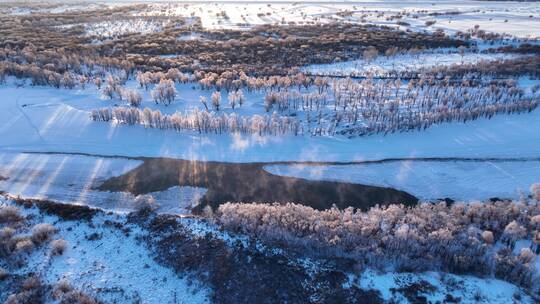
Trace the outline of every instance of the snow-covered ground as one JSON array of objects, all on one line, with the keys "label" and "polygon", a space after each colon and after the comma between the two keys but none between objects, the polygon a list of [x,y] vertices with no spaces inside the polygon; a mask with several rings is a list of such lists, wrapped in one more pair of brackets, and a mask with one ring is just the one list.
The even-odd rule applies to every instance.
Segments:
[{"label": "snow-covered ground", "polygon": [[[534,2],[514,2],[453,0],[432,1],[418,0],[395,1],[337,1],[330,4],[326,1],[292,2],[285,2],[274,1],[270,3],[262,1],[246,2],[228,1],[224,2],[166,3],[157,3],[148,11],[142,13],[146,15],[162,15],[193,16],[200,17],[204,27],[213,29],[220,28],[233,28],[240,29],[263,24],[278,24],[293,21],[299,24],[307,24],[311,22],[321,22],[325,23],[339,21],[374,24],[392,26],[420,31],[433,31],[440,28],[449,33],[471,29],[477,24],[482,29],[489,32],[505,33],[524,38],[535,38],[540,37],[540,7]],[[437,21],[434,25],[427,27],[425,21]],[[397,25],[398,21],[409,25]],[[226,17],[221,14],[226,11]],[[396,19],[397,14],[402,17]]]},{"label": "snow-covered ground", "polygon": [[35,13],[47,13],[58,14],[73,11],[89,10],[93,10],[111,8],[121,5],[126,5],[126,3],[116,3],[112,2],[106,3],[67,3],[64,1],[57,1],[55,4],[52,0],[48,5],[45,2],[42,7],[38,6],[37,8],[30,3],[23,3],[19,2],[16,6],[12,7],[8,7],[3,10],[0,10],[0,14],[1,13],[16,15],[25,15]]},{"label": "snow-covered ground", "polygon": [[[151,3],[151,7],[135,14],[149,16],[162,15],[169,16],[200,17],[203,27],[210,29],[244,29],[263,24],[286,24],[293,21],[299,24],[309,24],[315,22],[327,23],[336,21],[383,25],[418,31],[433,31],[440,29],[450,33],[472,29],[477,25],[486,32],[504,33],[523,38],[540,38],[540,7],[534,2],[477,1],[465,0],[454,1],[448,0],[429,1],[425,0],[385,1],[338,1],[330,3],[326,1],[295,2],[291,1],[224,1],[216,2],[196,1],[187,3],[145,0],[147,1],[137,1]],[[30,7],[4,8],[4,14],[29,14],[33,12],[41,12],[60,13],[71,10],[89,10],[98,8],[98,4],[76,5],[68,5],[61,3],[57,6],[36,9]],[[103,7],[111,7],[130,4],[136,1],[107,1],[99,4]],[[435,25],[425,26],[428,21],[435,21]]]},{"label": "snow-covered ground", "polygon": [[[78,152],[107,155],[140,156],[166,156],[186,159],[236,162],[275,161],[357,161],[390,158],[421,157],[540,157],[540,111],[536,110],[528,114],[499,115],[489,119],[480,119],[463,123],[446,123],[433,126],[424,131],[360,137],[349,139],[341,137],[275,136],[227,135],[184,133],[154,129],[146,129],[142,126],[132,126],[90,121],[89,113],[93,108],[113,105],[120,102],[100,100],[96,89],[68,90],[45,87],[32,87],[16,88],[10,84],[0,85],[0,96],[4,96],[0,106],[0,152],[21,152],[25,151],[52,152]],[[200,104],[197,100],[201,92],[190,88],[194,85],[179,87],[179,97],[176,108],[160,105],[154,106],[152,101],[145,99],[143,106],[159,108],[165,113],[172,113],[177,109],[181,111]],[[252,96],[242,108],[240,114],[253,112],[253,107],[260,109],[264,98]],[[209,96],[212,91],[204,91]]]},{"label": "snow-covered ground", "polygon": [[308,165],[304,164],[290,165],[267,165],[264,169],[273,174],[317,180],[327,180],[340,181],[395,188],[405,191],[423,200],[432,200],[450,197],[455,200],[483,200],[496,197],[503,198],[519,199],[521,193],[528,193],[530,185],[540,181],[540,160],[521,161],[409,161],[394,161],[379,163],[373,163],[346,165]]},{"label": "snow-covered ground", "polygon": [[[136,209],[135,198],[131,193],[100,191],[93,189],[107,179],[127,172],[142,163],[141,161],[115,158],[104,158],[75,155],[4,153],[0,155],[0,176],[8,179],[0,181],[0,190],[15,196],[53,200],[66,203],[87,205],[115,211],[132,211]],[[150,193],[159,205],[158,213],[185,214],[189,212],[189,208],[197,204],[207,190],[195,187],[173,187],[164,191]]]},{"label": "snow-covered ground", "polygon": [[[98,295],[98,299],[108,303],[130,303],[134,302],[147,304],[160,303],[208,303],[209,289],[192,278],[176,273],[172,270],[160,265],[152,259],[152,254],[136,237],[142,233],[136,225],[122,224],[124,228],[129,229],[129,233],[115,227],[110,222],[125,223],[125,215],[107,215],[103,214],[94,216],[91,223],[80,221],[61,221],[55,216],[44,215],[35,208],[30,209],[21,209],[24,215],[34,215],[34,224],[41,223],[51,223],[58,229],[57,236],[68,242],[67,250],[60,256],[55,257],[48,254],[49,247],[40,248],[27,257],[27,266],[18,269],[16,273],[24,274],[29,272],[40,273],[44,282],[54,286],[61,280],[66,280],[74,287],[91,295]],[[6,203],[2,197],[0,204]]]},{"label": "snow-covered ground", "polygon": [[[489,303],[496,304],[515,303],[515,295],[520,295],[524,297],[516,303],[533,303],[533,299],[528,296],[521,295],[520,292],[514,285],[495,279],[484,279],[468,276],[459,276],[445,273],[431,272],[417,274],[411,273],[380,273],[370,270],[366,270],[360,277],[351,280],[351,284],[356,284],[364,288],[373,288],[381,292],[383,299],[388,301],[397,295],[391,289],[397,289],[417,284],[422,288],[426,288],[424,295],[429,303],[444,303],[448,294],[455,298],[458,303]],[[401,303],[411,302],[401,296],[397,300]],[[429,292],[429,287],[426,282],[437,289],[435,292]]]},{"label": "snow-covered ground", "polygon": [[[72,152],[108,155],[160,157],[165,156],[185,159],[236,162],[307,161],[337,161],[341,162],[415,157],[540,158],[540,110],[518,115],[504,115],[462,123],[449,123],[433,126],[424,131],[352,138],[336,137],[231,135],[201,134],[150,129],[139,126],[111,124],[91,121],[88,114],[92,109],[122,103],[118,100],[102,100],[98,91],[92,85],[84,89],[65,90],[46,87],[26,87],[16,88],[11,84],[0,85],[0,96],[7,96],[0,105],[0,118],[4,123],[0,125],[0,174],[10,178],[0,183],[1,189],[15,195],[46,198],[67,202],[74,202],[108,208],[129,210],[133,197],[127,194],[95,191],[90,188],[110,176],[119,175],[138,165],[141,161],[120,159],[106,159],[67,155],[17,154],[21,152]],[[361,170],[354,166],[332,167],[326,169],[305,167],[301,170],[281,168],[279,174],[298,174],[302,177],[338,179],[359,183],[389,186],[404,190],[423,199],[449,197],[466,200],[499,197],[518,198],[517,189],[527,190],[531,183],[540,181],[536,163],[482,163],[415,162],[365,165]],[[160,202],[162,212],[182,213],[204,195],[206,189],[175,187],[164,192],[151,194]],[[145,91],[143,105],[169,114],[202,106],[198,101],[198,95],[210,96],[211,92],[193,89],[194,84],[178,85],[179,97],[171,106],[155,105]],[[260,110],[263,97],[261,93],[249,94],[245,106],[234,111],[242,115],[250,115]],[[136,83],[130,80],[127,87],[137,87]],[[225,106],[223,111],[232,112],[231,107]]]}]

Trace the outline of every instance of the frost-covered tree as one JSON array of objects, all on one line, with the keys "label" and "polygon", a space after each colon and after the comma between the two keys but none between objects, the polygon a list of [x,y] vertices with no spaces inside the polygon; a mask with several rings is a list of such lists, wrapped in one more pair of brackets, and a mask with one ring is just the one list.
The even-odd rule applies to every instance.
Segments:
[{"label": "frost-covered tree", "polygon": [[535,183],[530,186],[530,190],[532,195],[535,200],[540,201],[540,183]]},{"label": "frost-covered tree", "polygon": [[65,72],[62,77],[61,82],[61,86],[65,87],[63,88],[73,89],[75,86],[75,82],[74,75],[68,72]]},{"label": "frost-covered tree", "polygon": [[239,106],[242,107],[242,105],[243,105],[245,101],[245,97],[243,92],[240,88],[237,92],[237,97]]},{"label": "frost-covered tree", "polygon": [[152,96],[156,104],[161,103],[166,105],[170,105],[175,98],[177,92],[172,80],[165,79],[161,79],[159,83],[154,88],[151,93]]},{"label": "frost-covered tree", "polygon": [[94,79],[94,83],[95,85],[98,89],[99,90],[101,89],[102,81],[103,80],[99,77],[97,77]]},{"label": "frost-covered tree", "polygon": [[231,91],[230,93],[229,91],[228,98],[229,104],[233,110],[235,109],[236,105],[238,102],[238,97],[236,92],[235,91]]},{"label": "frost-covered tree", "polygon": [[142,97],[138,90],[131,89],[126,89],[124,90],[123,91],[124,99],[132,106],[136,107],[140,106],[140,105],[142,101]]},{"label": "frost-covered tree", "polygon": [[371,46],[366,49],[365,49],[363,53],[363,57],[365,61],[370,62],[376,59],[378,55],[378,51],[376,47]]},{"label": "frost-covered tree", "polygon": [[209,111],[207,98],[204,96],[199,96],[199,102],[203,104],[205,108],[206,111]]},{"label": "frost-covered tree", "polygon": [[514,242],[521,239],[535,244],[540,243],[540,237],[528,214],[540,214],[540,202],[532,201],[526,204],[518,202],[498,202],[439,204],[426,203],[413,207],[399,205],[377,206],[367,211],[354,210],[350,208],[342,210],[335,208],[319,211],[306,206],[293,204],[259,204],[229,203],[220,205],[214,218],[225,228],[251,235],[264,242],[284,244],[318,256],[342,256],[373,267],[423,271],[434,270],[492,275],[529,288],[535,284],[538,289],[537,279],[540,274],[531,264],[535,259],[537,247],[520,249],[519,253],[513,251]]},{"label": "frost-covered tree", "polygon": [[220,109],[221,99],[221,95],[219,91],[214,91],[211,96],[212,105],[215,111],[219,111]]}]

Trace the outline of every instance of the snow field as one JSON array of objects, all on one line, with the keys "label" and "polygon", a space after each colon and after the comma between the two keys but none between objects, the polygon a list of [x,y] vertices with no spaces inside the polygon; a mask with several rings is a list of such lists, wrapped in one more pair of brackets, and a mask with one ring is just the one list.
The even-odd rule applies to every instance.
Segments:
[{"label": "snow field", "polygon": [[[45,87],[30,87],[16,88],[9,84],[0,85],[0,96],[6,96],[0,106],[0,119],[5,122],[0,126],[0,152],[22,152],[26,151],[47,152],[77,152],[106,155],[137,156],[163,156],[187,159],[237,162],[274,161],[355,161],[412,157],[516,157],[538,157],[540,153],[540,135],[536,130],[540,129],[539,111],[516,115],[500,115],[487,120],[483,118],[465,123],[446,123],[433,126],[424,131],[360,137],[350,139],[337,137],[282,136],[218,135],[214,134],[180,133],[134,126],[92,122],[89,117],[91,109],[124,103],[117,100],[109,101],[100,99],[100,93],[94,88],[68,90]],[[209,96],[212,91],[201,91],[189,84],[177,86],[179,97],[171,106],[155,105],[145,94],[142,106],[157,109],[168,114],[201,106],[197,98],[203,94]],[[246,94],[246,104],[235,111],[243,116],[260,111],[262,102],[262,95],[250,95]],[[225,106],[223,110],[229,112],[233,110]],[[135,82],[131,82],[131,86],[136,86]]]},{"label": "snow field", "polygon": [[[158,3],[152,4],[153,8],[141,14],[148,15],[156,15],[193,16],[200,17],[204,28],[213,29],[241,29],[263,24],[276,24],[294,22],[301,24],[316,22],[326,23],[340,21],[391,26],[418,31],[433,31],[437,29],[442,29],[450,34],[471,29],[476,25],[487,32],[504,33],[524,38],[540,38],[540,8],[533,2],[520,2],[470,1],[466,0],[454,1],[446,0],[440,1],[408,0],[406,1],[372,1],[352,2],[340,1],[330,4],[322,2],[312,1],[305,3],[299,2],[294,4],[274,2],[270,4],[262,1],[246,3],[235,2],[176,4],[164,4]],[[426,21],[437,21],[434,25],[426,27]],[[397,22],[403,22],[409,25],[398,25]],[[226,17],[220,13],[226,12]],[[401,14],[400,18],[394,17]]]}]

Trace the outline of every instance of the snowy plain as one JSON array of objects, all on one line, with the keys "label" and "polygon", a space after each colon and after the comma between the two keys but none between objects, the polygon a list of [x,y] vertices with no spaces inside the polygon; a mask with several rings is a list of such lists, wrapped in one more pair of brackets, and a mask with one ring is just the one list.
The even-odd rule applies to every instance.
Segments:
[{"label": "snowy plain", "polygon": [[[490,158],[511,159],[515,158],[538,159],[540,155],[540,110],[525,114],[503,115],[462,123],[447,123],[433,126],[424,131],[350,138],[337,137],[283,136],[264,136],[233,134],[202,134],[151,129],[142,127],[90,121],[89,115],[90,109],[122,103],[117,100],[103,100],[95,88],[69,90],[44,87],[16,87],[7,83],[0,86],[0,96],[5,96],[0,106],[0,119],[4,122],[0,127],[0,153],[0,174],[10,178],[0,183],[4,191],[25,196],[80,202],[105,208],[122,197],[125,202],[132,202],[133,197],[126,194],[97,192],[90,189],[96,182],[113,175],[119,175],[139,164],[136,160],[88,158],[80,156],[16,154],[22,152],[53,152],[84,153],[109,156],[150,157],[168,157],[207,161],[246,162],[304,161],[321,162],[356,162],[394,158]],[[269,170],[273,173],[315,179],[328,179],[393,187],[404,190],[422,199],[436,199],[446,197],[465,200],[498,197],[519,198],[518,189],[526,191],[531,184],[540,181],[540,172],[536,162],[511,162],[507,163],[489,162],[405,162],[327,167],[292,166]],[[183,213],[206,193],[203,188],[177,187],[153,195],[160,199],[163,212]],[[144,105],[168,113],[200,106],[197,100],[199,95],[209,95],[211,91],[193,89],[194,84],[178,85],[179,99],[171,106],[155,105],[146,93]],[[255,93],[237,113],[251,114],[262,104],[262,94]],[[76,186],[68,187],[63,181],[75,179]],[[129,207],[125,206],[114,206],[115,210]],[[130,86],[137,86],[133,81]]]},{"label": "snowy plain", "polygon": [[[107,155],[156,157],[160,156],[186,159],[237,162],[306,161],[346,162],[384,159],[388,158],[457,157],[493,157],[504,158],[540,156],[540,110],[535,110],[530,113],[510,115],[499,115],[490,119],[484,118],[464,123],[445,123],[433,126],[422,132],[409,132],[351,138],[337,137],[275,136],[200,134],[192,132],[179,132],[110,123],[92,122],[89,115],[92,108],[118,105],[118,101],[101,100],[95,89],[71,90],[29,86],[18,88],[10,84],[0,85],[0,95],[3,99],[0,105],[0,120],[4,122],[0,127],[0,152],[71,152]],[[143,100],[143,107],[157,107],[165,113],[173,113],[176,109],[183,110],[199,104],[197,100],[200,93],[209,95],[211,91],[200,91],[192,89],[193,84],[178,88],[180,97],[176,102],[177,108],[158,105],[147,99]],[[261,97],[249,101],[255,107],[259,107],[263,101]],[[253,111],[247,103],[241,111]]]},{"label": "snowy plain", "polygon": [[[346,22],[382,25],[417,31],[433,31],[441,29],[448,33],[464,32],[479,24],[480,29],[489,32],[511,35],[522,38],[540,38],[540,7],[534,2],[479,1],[461,0],[456,1],[448,0],[429,1],[425,0],[387,1],[308,1],[224,1],[212,2],[202,1],[176,2],[153,0],[138,1],[138,3],[149,3],[151,7],[141,12],[137,12],[132,15],[200,17],[203,27],[210,29],[245,29],[264,24],[281,24],[291,22],[299,24],[307,24],[315,22],[327,23],[339,21]],[[14,9],[10,8],[0,9],[0,13],[11,14],[27,14],[44,12],[61,13],[72,10],[87,10],[131,4],[132,0],[105,1],[98,4],[76,5],[67,5],[59,0],[58,5],[42,8],[21,7]],[[432,26],[426,26],[426,22],[436,21]]]},{"label": "snowy plain", "polygon": [[[145,15],[193,16],[200,17],[204,27],[211,29],[241,29],[264,24],[277,24],[293,21],[299,24],[308,24],[312,22],[328,23],[337,21],[383,25],[418,31],[433,31],[440,29],[450,33],[472,29],[476,25],[487,32],[504,33],[523,38],[540,38],[540,8],[535,2],[515,2],[452,0],[429,1],[423,0],[407,0],[405,1],[337,1],[333,2],[323,1],[296,2],[288,1],[246,1],[194,2],[187,5],[183,3],[156,3],[147,11],[140,14]],[[426,21],[437,21],[433,26],[426,26]],[[219,13],[226,12],[226,17]]]},{"label": "snowy plain", "polygon": [[417,71],[436,67],[458,65],[464,62],[474,64],[483,61],[487,62],[497,60],[503,60],[514,59],[520,57],[514,54],[498,53],[481,53],[467,52],[462,55],[454,49],[436,49],[422,52],[416,55],[404,54],[400,54],[391,57],[381,56],[371,61],[367,61],[363,59],[335,63],[310,65],[302,69],[305,73],[324,76],[330,75],[337,76],[364,76],[368,74],[375,75],[383,75],[390,72],[398,72]]},{"label": "snowy plain", "polygon": [[[356,284],[364,288],[374,288],[381,292],[382,297],[387,301],[391,299],[394,294],[391,290],[413,284],[420,284],[420,286],[425,286],[427,282],[438,289],[433,293],[425,293],[424,295],[429,303],[443,303],[447,300],[446,295],[450,294],[457,299],[459,303],[486,303],[499,304],[514,303],[514,297],[519,294],[514,285],[495,279],[482,279],[470,276],[460,276],[444,273],[435,272],[417,273],[381,273],[368,269],[359,277],[351,279],[351,284]],[[518,303],[534,303],[533,299],[528,296],[524,296]],[[404,298],[399,298],[400,303],[404,303],[411,302]]]}]

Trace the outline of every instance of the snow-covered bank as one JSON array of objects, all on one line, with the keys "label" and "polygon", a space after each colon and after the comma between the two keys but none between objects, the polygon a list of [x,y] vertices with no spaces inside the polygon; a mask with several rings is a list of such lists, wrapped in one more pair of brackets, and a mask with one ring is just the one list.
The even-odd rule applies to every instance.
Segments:
[{"label": "snow-covered bank", "polygon": [[[97,213],[90,221],[65,221],[54,215],[46,215],[35,207],[29,209],[19,208],[27,221],[23,224],[31,226],[40,223],[52,223],[56,229],[56,236],[67,241],[67,247],[60,256],[52,256],[48,254],[48,246],[38,248],[24,257],[24,266],[17,269],[9,269],[9,275],[18,275],[25,276],[29,273],[39,273],[44,283],[54,286],[61,280],[65,280],[74,287],[107,303],[177,303],[183,301],[190,303],[208,303],[209,289],[196,280],[162,266],[155,261],[152,254],[137,238],[143,233],[138,226],[127,224],[125,215]],[[6,204],[14,206],[13,202],[0,197],[0,208]],[[0,260],[0,267],[6,265]],[[58,303],[50,301],[46,303]]]},{"label": "snow-covered bank", "polygon": [[392,161],[391,162],[328,166],[324,165],[271,165],[264,167],[268,172],[279,175],[290,176],[315,180],[329,180],[350,182],[371,185],[389,187],[405,191],[423,200],[432,200],[450,197],[455,200],[483,200],[496,197],[503,198],[519,199],[520,192],[527,193],[530,185],[540,181],[540,160],[524,161]]},{"label": "snow-covered bank", "polygon": [[[162,156],[186,159],[236,162],[303,161],[357,161],[390,158],[421,157],[540,157],[540,111],[516,115],[504,115],[462,123],[446,123],[433,126],[424,131],[370,136],[349,139],[341,137],[275,136],[218,135],[210,134],[180,133],[154,129],[146,129],[142,126],[132,126],[91,122],[88,112],[99,103],[107,105],[108,101],[100,101],[93,90],[67,90],[44,87],[32,87],[16,88],[11,85],[0,85],[0,95],[5,97],[0,105],[0,120],[4,122],[0,127],[0,152],[34,151],[39,152],[78,152],[107,155],[142,156]],[[189,108],[196,100],[197,93],[187,90],[180,92],[179,106]],[[246,105],[246,111],[250,111],[250,107]]]},{"label": "snow-covered bank", "polygon": [[[93,189],[107,179],[111,177],[120,175],[140,165],[142,161],[113,158],[103,158],[74,155],[60,155],[5,153],[0,155],[0,175],[6,179],[0,181],[0,190],[16,196],[53,200],[66,203],[86,205],[104,209],[125,212],[137,209],[136,198],[130,193],[99,191]],[[173,187],[164,191],[150,193],[159,204],[158,212],[177,214],[184,214],[189,212],[189,208],[196,204],[207,190],[195,187]]]},{"label": "snow-covered bank", "polygon": [[[276,275],[282,275],[293,268],[296,274],[289,279],[293,282],[301,277],[310,280],[310,276],[320,274],[324,283],[325,274],[332,270],[313,259],[287,257],[283,249],[265,246],[257,241],[255,246],[248,246],[241,236],[230,236],[215,226],[199,219],[177,219],[187,230],[152,231],[152,235],[148,235],[147,227],[132,223],[126,215],[97,213],[89,220],[65,220],[54,215],[44,213],[36,206],[27,208],[18,205],[23,221],[16,232],[21,233],[39,223],[49,223],[55,225],[54,237],[67,241],[67,245],[62,254],[54,256],[49,253],[49,245],[35,247],[32,252],[21,255],[23,265],[19,267],[6,266],[0,259],[0,267],[5,267],[8,277],[26,277],[32,274],[38,274],[44,283],[54,286],[63,281],[67,282],[76,289],[107,303],[209,303],[215,295],[215,287],[198,280],[196,275],[188,271],[179,271],[159,263],[154,258],[162,260],[175,257],[189,263],[200,263],[203,268],[213,263],[205,259],[189,259],[202,253],[202,257],[228,249],[228,254],[213,256],[226,264],[217,267],[235,266],[230,259],[220,260],[230,254],[242,260],[246,258],[237,251],[250,247],[251,252],[242,251],[252,262],[242,264],[243,270],[263,272],[272,270]],[[345,281],[339,289],[358,288],[363,291],[354,295],[356,300],[364,300],[367,293],[375,303],[414,303],[421,298],[433,301],[453,300],[462,303],[511,303],[514,299],[521,303],[534,303],[533,299],[521,288],[498,279],[449,274],[441,272],[425,272],[411,273],[379,272],[368,268],[358,272],[348,270],[342,275],[339,270],[331,274],[338,277],[344,275]],[[196,239],[186,241],[201,245],[200,252],[184,252],[171,250],[165,258],[144,243],[147,237],[167,237],[186,234]],[[261,264],[260,257],[268,254],[270,259],[288,262],[272,264]],[[6,206],[17,206],[14,202],[0,197],[0,209]],[[270,280],[282,280],[282,278],[264,277],[265,284],[276,284]],[[308,289],[315,296],[325,293],[324,288],[313,290]],[[228,284],[233,277],[224,275],[220,284]],[[264,288],[257,287],[246,292],[264,293]],[[173,221],[162,221],[166,228],[174,228]],[[59,303],[46,297],[43,303]],[[185,239],[179,238],[173,245],[177,246]],[[0,294],[0,298],[8,296],[11,291],[7,294]],[[203,246],[211,241],[214,246]],[[189,247],[173,247],[184,249]]]}]

